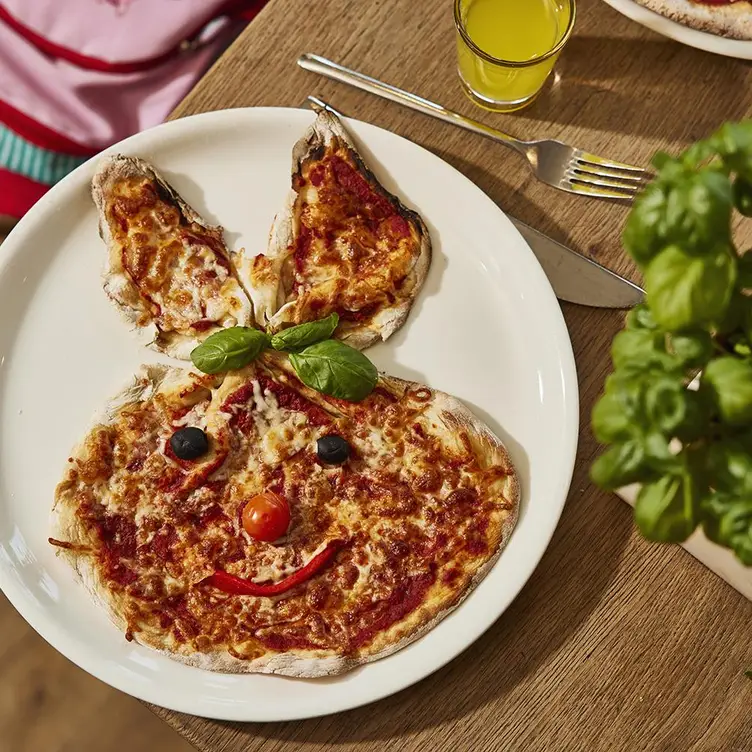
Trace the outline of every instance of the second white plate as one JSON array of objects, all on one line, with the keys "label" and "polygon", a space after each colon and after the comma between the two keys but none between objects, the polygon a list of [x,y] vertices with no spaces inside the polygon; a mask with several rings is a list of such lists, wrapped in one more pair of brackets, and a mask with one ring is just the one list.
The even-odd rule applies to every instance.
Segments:
[{"label": "second white plate", "polygon": [[[309,681],[272,676],[215,674],[183,665],[126,640],[91,600],[47,542],[49,510],[68,452],[83,435],[91,416],[144,361],[156,357],[139,348],[102,291],[100,275],[104,253],[88,188],[96,160],[71,173],[31,210],[4,243],[0,255],[0,523],[0,586],[21,614],[50,643],[78,665],[108,683],[139,698],[174,710],[221,719],[244,721],[292,720],[344,710],[394,693],[441,667],[479,637],[501,614],[524,585],[546,549],[562,510],[573,470],[578,431],[578,393],[572,350],[558,302],[532,252],[498,207],[464,176],[429,152],[389,132],[357,121],[346,121],[378,176],[426,218],[435,247],[430,276],[405,327],[386,344],[368,351],[377,366],[397,376],[424,381],[463,399],[506,440],[520,473],[524,495],[519,524],[498,563],[464,605],[418,642],[390,657],[337,678]],[[153,160],[202,216],[225,226],[229,244],[264,250],[271,221],[289,191],[291,148],[315,117],[307,110],[262,108],[211,113],[169,123],[128,139],[112,149]]]},{"label": "second white plate", "polygon": [[724,56],[748,60],[752,60],[752,42],[748,41],[730,39],[694,29],[690,27],[679,23],[646,8],[631,0],[603,0],[610,6],[627,17],[660,34],[694,48]]}]

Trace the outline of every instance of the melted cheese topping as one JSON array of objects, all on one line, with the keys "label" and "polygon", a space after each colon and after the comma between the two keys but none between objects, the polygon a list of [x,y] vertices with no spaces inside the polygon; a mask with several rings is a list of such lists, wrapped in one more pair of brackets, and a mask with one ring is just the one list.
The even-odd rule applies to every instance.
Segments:
[{"label": "melted cheese topping", "polygon": [[[293,208],[296,239],[282,270],[285,303],[274,317],[273,324],[298,323],[323,317],[336,311],[343,322],[353,325],[370,322],[383,310],[406,298],[416,283],[412,271],[420,254],[422,230],[416,215],[403,207],[396,198],[387,193],[365,169],[350,149],[335,138],[322,154],[304,161],[293,183],[298,195]],[[268,268],[258,256],[250,276],[256,286],[268,284]]]},{"label": "melted cheese topping", "polygon": [[[259,363],[227,376],[219,387],[212,389],[207,376],[165,385],[143,402],[124,407],[114,424],[93,430],[58,490],[58,501],[73,507],[88,536],[78,543],[90,546],[104,585],[131,632],[148,643],[187,653],[225,651],[244,660],[294,649],[362,656],[381,648],[384,634],[395,640],[414,630],[437,609],[454,602],[499,545],[502,525],[514,505],[508,496],[511,467],[486,463],[466,430],[446,427],[423,388],[394,393],[379,386],[364,402],[353,404],[330,399],[306,389],[290,375]],[[277,581],[300,569],[334,539],[348,541],[325,570],[289,592],[275,598],[230,596],[203,582],[217,569],[257,582]],[[239,517],[248,499],[266,489],[286,497],[293,517],[286,537],[270,544],[253,540],[243,531]],[[170,433],[188,423],[204,427],[212,440],[209,454],[194,462],[181,462],[167,450]],[[316,456],[316,439],[331,432],[346,437],[353,449],[351,459],[339,466],[323,465]]]},{"label": "melted cheese topping", "polygon": [[151,179],[144,177],[123,180],[116,184],[110,197],[107,210],[113,236],[120,248],[121,269],[137,292],[127,303],[141,312],[140,325],[154,321],[161,332],[175,332],[192,336],[215,328],[247,323],[250,315],[250,305],[234,273],[220,231],[206,228],[185,218],[176,202]]}]

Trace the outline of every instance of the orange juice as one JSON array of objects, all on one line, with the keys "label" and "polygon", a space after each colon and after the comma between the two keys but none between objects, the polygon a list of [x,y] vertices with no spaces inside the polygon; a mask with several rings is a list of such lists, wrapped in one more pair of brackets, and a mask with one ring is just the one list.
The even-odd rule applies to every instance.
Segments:
[{"label": "orange juice", "polygon": [[514,109],[530,101],[540,89],[551,71],[558,57],[557,46],[569,32],[574,10],[573,0],[465,0],[456,0],[457,5],[455,17],[458,22],[458,59],[460,75],[465,86],[479,103],[502,109]]}]

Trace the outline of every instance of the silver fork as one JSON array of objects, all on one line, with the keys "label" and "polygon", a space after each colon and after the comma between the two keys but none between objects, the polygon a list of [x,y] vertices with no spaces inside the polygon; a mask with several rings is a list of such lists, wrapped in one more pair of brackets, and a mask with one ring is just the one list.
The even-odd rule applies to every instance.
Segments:
[{"label": "silver fork", "polygon": [[652,176],[646,170],[627,164],[604,159],[598,156],[555,140],[524,141],[460,114],[415,94],[398,88],[314,54],[305,53],[297,61],[300,67],[384,98],[494,140],[512,149],[525,157],[537,178],[543,182],[558,189],[584,196],[631,202]]}]

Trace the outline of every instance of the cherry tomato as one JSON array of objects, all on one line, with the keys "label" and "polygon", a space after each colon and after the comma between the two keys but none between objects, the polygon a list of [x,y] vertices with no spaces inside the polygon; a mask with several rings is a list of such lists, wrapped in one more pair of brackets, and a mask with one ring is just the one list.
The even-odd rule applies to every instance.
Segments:
[{"label": "cherry tomato", "polygon": [[256,540],[270,542],[277,539],[286,533],[291,518],[289,506],[286,500],[278,494],[268,491],[255,496],[246,503],[242,515],[242,521],[245,531]]}]

